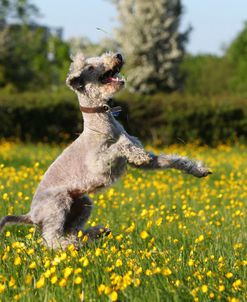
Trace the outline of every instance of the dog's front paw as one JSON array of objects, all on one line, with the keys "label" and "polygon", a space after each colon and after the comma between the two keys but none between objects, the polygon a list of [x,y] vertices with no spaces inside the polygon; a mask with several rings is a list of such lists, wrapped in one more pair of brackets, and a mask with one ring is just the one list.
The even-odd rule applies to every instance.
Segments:
[{"label": "dog's front paw", "polygon": [[152,158],[148,153],[144,152],[140,152],[140,153],[135,154],[135,156],[129,160],[129,162],[134,164],[138,166],[144,165],[149,163],[152,159]]}]

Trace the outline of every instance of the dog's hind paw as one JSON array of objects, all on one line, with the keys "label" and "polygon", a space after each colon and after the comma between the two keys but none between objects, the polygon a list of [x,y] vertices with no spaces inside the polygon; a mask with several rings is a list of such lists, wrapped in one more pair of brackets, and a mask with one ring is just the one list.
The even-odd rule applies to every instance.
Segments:
[{"label": "dog's hind paw", "polygon": [[97,226],[91,227],[87,229],[83,232],[84,234],[84,236],[88,236],[88,237],[91,241],[102,238],[107,236],[111,233],[111,229],[99,225]]}]

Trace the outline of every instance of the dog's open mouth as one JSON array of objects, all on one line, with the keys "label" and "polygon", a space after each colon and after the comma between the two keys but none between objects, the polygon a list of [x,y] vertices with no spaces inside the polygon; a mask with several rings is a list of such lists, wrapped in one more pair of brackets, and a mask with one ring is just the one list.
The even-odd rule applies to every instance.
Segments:
[{"label": "dog's open mouth", "polygon": [[122,69],[122,64],[117,64],[113,69],[109,70],[102,75],[99,80],[103,84],[115,83],[123,85],[125,82],[124,78],[120,73],[121,67]]}]

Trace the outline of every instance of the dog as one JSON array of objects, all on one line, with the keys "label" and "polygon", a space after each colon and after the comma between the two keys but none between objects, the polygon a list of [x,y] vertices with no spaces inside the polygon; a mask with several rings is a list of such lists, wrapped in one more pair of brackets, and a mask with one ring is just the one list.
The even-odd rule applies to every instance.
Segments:
[{"label": "dog", "polygon": [[[24,223],[35,224],[41,228],[43,237],[48,247],[55,249],[60,247],[64,249],[71,244],[78,245],[78,231],[82,230],[92,211],[93,203],[88,194],[110,186],[124,173],[126,165],[130,164],[143,169],[165,169],[172,168],[180,170],[197,177],[204,177],[211,173],[209,169],[205,167],[199,162],[175,155],[154,155],[146,151],[138,139],[128,134],[123,127],[114,117],[114,112],[120,108],[111,108],[108,100],[125,86],[125,79],[121,76],[120,72],[124,62],[122,54],[109,52],[97,57],[86,58],[82,53],[77,54],[73,59],[66,82],[69,87],[77,94],[84,122],[84,129],[80,136],[53,162],[44,175],[34,195],[29,213],[19,216],[6,216],[0,222],[0,230],[8,223]],[[94,239],[102,235],[110,233],[110,229],[98,226],[84,231],[90,238]]]}]

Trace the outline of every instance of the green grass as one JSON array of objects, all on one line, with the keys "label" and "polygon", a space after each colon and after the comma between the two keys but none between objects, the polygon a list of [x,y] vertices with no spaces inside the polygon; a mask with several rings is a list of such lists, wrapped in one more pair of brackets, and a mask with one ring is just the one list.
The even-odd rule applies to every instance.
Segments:
[{"label": "green grass", "polygon": [[[112,230],[112,236],[83,247],[78,252],[71,247],[65,251],[49,251],[41,243],[39,230],[35,230],[29,226],[8,226],[0,236],[0,301],[92,301],[193,301],[242,301],[246,300],[246,241],[247,160],[243,155],[246,150],[244,146],[220,146],[216,149],[189,145],[187,146],[173,146],[161,151],[189,156],[204,160],[214,173],[206,179],[197,179],[176,171],[145,172],[128,168],[126,175],[113,187],[92,196],[95,202],[95,207],[89,225],[99,224],[108,225]],[[2,142],[0,146],[0,215],[25,213],[29,209],[33,193],[46,168],[61,151],[61,146],[37,145]]]}]

